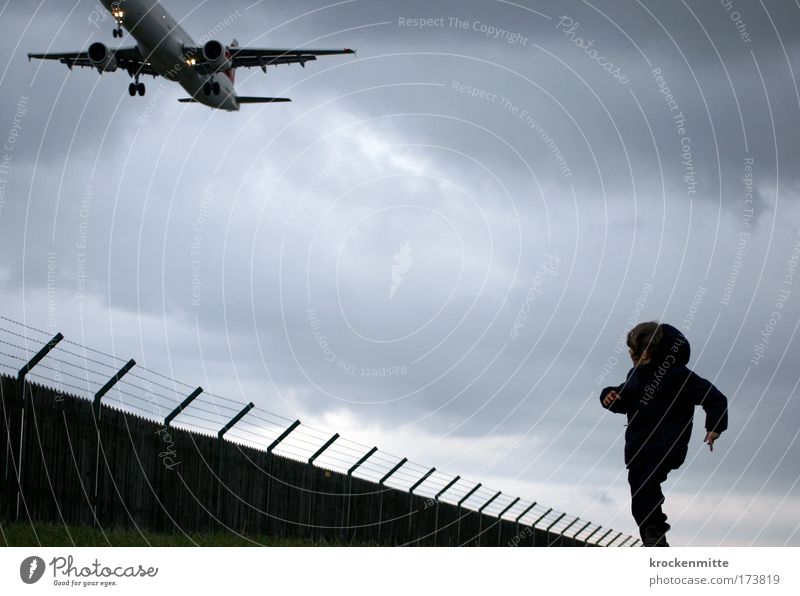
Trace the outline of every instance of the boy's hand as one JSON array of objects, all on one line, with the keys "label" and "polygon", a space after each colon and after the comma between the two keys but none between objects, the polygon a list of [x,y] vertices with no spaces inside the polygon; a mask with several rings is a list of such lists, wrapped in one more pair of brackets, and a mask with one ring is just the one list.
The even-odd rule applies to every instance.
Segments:
[{"label": "boy's hand", "polygon": [[720,437],[720,433],[712,431],[707,432],[704,442],[708,444],[711,452],[713,452],[713,445],[716,439]]},{"label": "boy's hand", "polygon": [[612,403],[621,398],[617,392],[612,390],[606,396],[602,401],[602,405],[606,408],[610,407]]}]

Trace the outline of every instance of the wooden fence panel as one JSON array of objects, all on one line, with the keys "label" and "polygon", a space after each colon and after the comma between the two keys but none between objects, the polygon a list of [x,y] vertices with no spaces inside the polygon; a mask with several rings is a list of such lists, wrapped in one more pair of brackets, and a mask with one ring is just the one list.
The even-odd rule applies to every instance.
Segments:
[{"label": "wooden fence panel", "polygon": [[[315,467],[261,450],[180,428],[164,428],[160,423],[105,405],[101,406],[98,461],[98,431],[90,401],[59,393],[50,388],[27,383],[31,404],[26,433],[22,485],[31,521],[73,525],[96,523],[92,503],[97,482],[97,520],[104,527],[118,527],[185,534],[224,531],[250,536],[267,535],[364,544],[440,546],[471,545],[547,545],[545,532],[517,526],[512,522],[415,495],[327,469]],[[17,485],[11,455],[18,450],[21,404],[15,378],[0,374],[0,396],[2,403],[0,519],[15,519]],[[582,542],[565,538],[557,544],[583,546]]]}]

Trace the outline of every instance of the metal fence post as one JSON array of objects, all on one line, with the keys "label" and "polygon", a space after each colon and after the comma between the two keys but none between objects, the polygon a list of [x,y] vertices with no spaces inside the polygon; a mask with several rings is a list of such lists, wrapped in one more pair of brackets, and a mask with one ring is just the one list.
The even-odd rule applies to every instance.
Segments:
[{"label": "metal fence post", "polygon": [[409,508],[408,531],[408,538],[407,542],[411,541],[412,524],[413,506],[413,491],[425,481],[432,474],[437,470],[434,466],[427,472],[416,482],[409,488]]},{"label": "metal fence post", "polygon": [[307,521],[306,523],[308,532],[313,536],[315,534],[312,523],[312,514],[315,497],[313,490],[313,481],[314,477],[313,462],[339,438],[340,434],[336,433],[331,437],[308,459],[306,471],[308,478],[307,486],[308,494],[308,504]]},{"label": "metal fence post", "polygon": [[[164,496],[164,478],[162,466],[158,466],[154,474],[153,481],[155,488],[156,498],[161,506],[159,507],[157,516],[159,529],[163,529],[164,519],[164,507],[161,501]],[[203,392],[203,388],[199,386],[189,395],[174,409],[164,418],[163,427],[164,433],[168,430],[174,418],[187,409],[190,404]],[[171,436],[167,433],[166,437]]]},{"label": "metal fence post", "polygon": [[266,449],[267,459],[267,483],[264,509],[267,522],[266,527],[267,533],[269,530],[271,516],[269,512],[270,507],[271,491],[273,476],[273,450],[293,431],[301,424],[300,420],[295,420],[292,424],[279,435]]},{"label": "metal fence post", "polygon": [[[167,460],[162,460],[162,465],[156,467],[153,472],[153,476],[151,480],[151,486],[159,506],[155,515],[156,519],[156,524],[159,531],[163,531],[169,527],[166,521],[166,517],[172,517],[165,512],[166,503],[173,502],[169,495],[172,491],[174,484],[167,481],[167,476],[164,472],[165,469],[172,469],[169,465],[165,465]],[[165,441],[171,442],[172,438],[168,431],[173,420],[181,413],[186,410],[197,397],[203,392],[203,388],[198,386],[175,408],[165,417],[161,428],[156,433],[164,433],[163,437]],[[169,484],[170,488],[166,488]]]},{"label": "metal fence post", "polygon": [[550,546],[550,540],[549,542],[550,533],[550,529],[564,517],[566,516],[566,513],[563,513],[545,529],[546,535],[546,540],[547,546]]},{"label": "metal fence post", "polygon": [[271,454],[274,449],[296,428],[301,424],[300,420],[295,420],[289,427],[282,432],[280,436],[273,441],[267,448],[266,453]]},{"label": "metal fence post", "polygon": [[536,506],[537,502],[534,502],[515,518],[514,523],[515,521],[515,539],[519,536],[520,532],[519,531],[519,523],[522,518],[532,509]]},{"label": "metal fence post", "polygon": [[[15,471],[17,487],[15,518],[20,520],[20,505],[24,503],[23,481],[24,482],[22,463],[27,444],[26,429],[27,425],[26,412],[29,401],[26,389],[25,378],[28,373],[33,368],[65,337],[59,332],[46,344],[17,372],[17,386],[20,393],[20,415],[19,446],[17,456],[13,455],[13,446],[9,445],[11,449],[11,464]],[[8,471],[8,462],[6,468],[6,475]],[[8,450],[6,456],[8,457]]]},{"label": "metal fence post", "polygon": [[132,358],[113,376],[108,380],[94,396],[93,401],[93,409],[97,420],[100,420],[101,416],[101,400],[116,383],[122,378],[137,364]]},{"label": "metal fence post", "polygon": [[170,425],[173,419],[189,406],[203,391],[202,387],[197,387],[188,397],[184,399],[182,403],[171,412],[165,419],[164,424],[164,428],[168,428]]},{"label": "metal fence post", "polygon": [[312,466],[314,461],[326,450],[330,447],[331,444],[337,440],[341,436],[337,433],[336,433],[309,458],[307,462],[309,466]]},{"label": "metal fence post", "polygon": [[602,529],[602,526],[599,526],[589,534],[584,540],[584,544],[585,546],[589,546],[589,541],[596,533]]},{"label": "metal fence post", "polygon": [[577,542],[577,536],[581,534],[590,524],[591,526],[591,522],[588,522],[578,530],[573,536],[573,540]]},{"label": "metal fence post", "polygon": [[478,490],[482,485],[482,483],[478,483],[475,487],[468,492],[462,499],[458,501],[457,508],[457,545],[460,546],[461,544],[460,538],[461,518],[461,512],[462,504]]},{"label": "metal fence post", "polygon": [[343,536],[347,538],[347,533],[350,527],[350,517],[352,494],[352,480],[354,471],[368,460],[378,449],[375,445],[364,455],[352,466],[348,469],[347,474],[348,483],[347,496],[346,518],[345,518],[343,526]]},{"label": "metal fence post", "polygon": [[499,491],[478,509],[478,516],[479,524],[477,537],[478,545],[479,547],[481,542],[482,528],[482,524],[483,510],[503,493]]},{"label": "metal fence post", "polygon": [[247,414],[250,410],[254,408],[254,404],[250,402],[227,423],[223,428],[218,431],[217,438],[217,476],[218,484],[216,493],[216,501],[215,514],[218,522],[221,514],[222,483],[222,470],[224,443],[224,435]]},{"label": "metal fence post", "polygon": [[[163,529],[164,517],[164,507],[161,501],[164,495],[164,479],[162,466],[158,466],[154,474],[153,483],[155,486],[156,498],[159,502],[160,506],[158,510],[158,525],[159,529]],[[165,418],[163,424],[163,431],[166,432],[169,428],[174,418],[187,409],[190,404],[203,392],[203,388],[199,386],[189,395],[174,409]],[[167,433],[166,437],[171,436]]]},{"label": "metal fence post", "polygon": [[502,538],[502,520],[503,522],[502,516],[520,501],[520,497],[516,497],[510,504],[498,514],[498,540],[497,545],[500,546]]},{"label": "metal fence post", "polygon": [[448,490],[459,480],[460,480],[460,476],[456,476],[442,489],[434,496],[435,517],[434,530],[434,546],[437,546],[438,540],[438,519],[439,513],[440,497]]},{"label": "metal fence post", "polygon": [[391,476],[408,461],[405,457],[400,461],[379,481],[379,513],[378,517],[379,521],[378,528],[378,542],[380,542],[382,531],[383,522],[382,513],[382,506],[384,489],[384,485],[387,480]]},{"label": "metal fence post", "polygon": [[92,502],[92,509],[95,523],[101,526],[99,507],[99,488],[100,468],[99,463],[102,446],[101,428],[100,424],[102,412],[102,407],[101,400],[121,378],[122,378],[137,364],[132,358],[96,392],[93,399],[92,408],[95,425],[96,437],[96,451],[94,481],[94,490]]},{"label": "metal fence post", "polygon": [[619,532],[606,546],[606,547],[610,547],[622,534],[622,532]]},{"label": "metal fence post", "polygon": [[537,545],[536,544],[536,525],[554,510],[550,508],[529,526],[532,528],[533,534],[533,546]]},{"label": "metal fence post", "polygon": [[[563,541],[565,532],[577,522],[578,522],[580,518],[576,518],[571,522],[559,533],[558,538],[560,538],[560,543],[563,547]],[[553,542],[555,542],[555,538]]]},{"label": "metal fence post", "polygon": [[610,529],[600,537],[595,543],[596,546],[600,546],[600,544],[604,538],[605,539],[613,530],[614,529]]}]

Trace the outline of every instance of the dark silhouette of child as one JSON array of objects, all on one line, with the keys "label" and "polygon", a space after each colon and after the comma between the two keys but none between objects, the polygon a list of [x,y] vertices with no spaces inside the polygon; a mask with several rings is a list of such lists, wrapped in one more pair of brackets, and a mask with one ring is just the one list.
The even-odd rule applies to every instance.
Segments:
[{"label": "dark silhouette of child", "polygon": [[714,442],[727,427],[727,399],[713,384],[697,375],[686,367],[690,356],[690,346],[684,335],[672,325],[647,322],[636,326],[628,332],[627,342],[634,365],[622,386],[604,388],[600,396],[602,406],[612,412],[626,414],[628,422],[625,437],[625,460],[631,492],[631,509],[645,546],[668,546],[665,535],[670,528],[662,508],[664,497],[661,486],[670,471],[679,468],[686,458],[692,427],[695,406],[702,406],[706,413],[704,441],[713,452]]}]

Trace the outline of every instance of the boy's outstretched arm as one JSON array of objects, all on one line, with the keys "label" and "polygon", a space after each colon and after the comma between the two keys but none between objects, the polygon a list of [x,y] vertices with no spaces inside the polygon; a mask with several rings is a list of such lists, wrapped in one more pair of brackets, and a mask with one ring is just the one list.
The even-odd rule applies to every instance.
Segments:
[{"label": "boy's outstretched arm", "polygon": [[720,433],[712,431],[706,433],[706,436],[704,440],[704,443],[708,444],[711,452],[713,452],[713,445],[716,439],[720,438]]},{"label": "boy's outstretched arm", "polygon": [[602,390],[600,396],[601,405],[610,411],[616,413],[627,413],[626,403],[622,398],[620,394],[621,386],[618,387],[607,387]]},{"label": "boy's outstretched arm", "polygon": [[705,428],[707,432],[704,440],[712,452],[714,441],[727,429],[728,419],[728,407],[727,398],[710,382],[692,372],[687,383],[693,403],[702,406],[706,414]]}]

